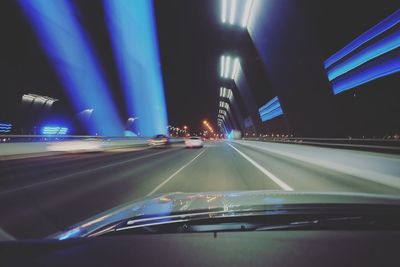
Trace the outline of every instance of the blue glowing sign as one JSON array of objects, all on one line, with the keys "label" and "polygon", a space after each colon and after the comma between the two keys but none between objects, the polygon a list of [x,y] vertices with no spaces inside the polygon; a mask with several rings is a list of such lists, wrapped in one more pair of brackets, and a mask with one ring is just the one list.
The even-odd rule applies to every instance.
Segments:
[{"label": "blue glowing sign", "polygon": [[47,135],[66,135],[68,133],[68,129],[67,127],[51,126],[46,126],[42,128],[42,134]]},{"label": "blue glowing sign", "polygon": [[137,123],[139,132],[145,136],[150,136],[161,133],[166,133],[167,117],[160,60],[159,55],[158,44],[154,13],[153,1],[143,0],[126,0],[110,1],[104,0],[104,5],[107,18],[107,23],[113,47],[114,55],[119,71],[120,79],[123,87],[126,104],[129,116],[136,117],[140,117]]},{"label": "blue glowing sign", "polygon": [[283,111],[280,104],[278,97],[276,96],[259,109],[260,119],[261,117],[262,122],[264,122],[272,119],[283,114]]},{"label": "blue glowing sign", "polygon": [[37,35],[40,42],[56,70],[59,77],[67,91],[69,97],[77,112],[90,108],[94,109],[93,115],[90,121],[89,125],[85,125],[88,131],[93,134],[96,133],[108,136],[123,134],[123,127],[116,111],[103,74],[99,65],[94,55],[93,49],[90,45],[84,33],[76,16],[71,1],[65,0],[50,1],[46,0],[20,0],[19,2],[22,9],[30,20],[31,24]]}]

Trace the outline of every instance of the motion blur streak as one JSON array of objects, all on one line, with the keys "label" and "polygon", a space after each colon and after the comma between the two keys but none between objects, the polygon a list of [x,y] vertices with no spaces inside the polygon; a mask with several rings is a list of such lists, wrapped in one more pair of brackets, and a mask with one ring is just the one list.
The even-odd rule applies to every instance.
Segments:
[{"label": "motion blur streak", "polygon": [[384,61],[369,67],[363,69],[357,70],[353,73],[353,72],[346,76],[344,75],[336,80],[332,81],[332,85],[334,94],[337,94],[355,87],[373,80],[395,73],[400,72],[400,55],[393,58],[387,59]]},{"label": "motion blur streak", "polygon": [[40,42],[55,68],[59,77],[63,84],[77,112],[90,107],[94,109],[94,113],[90,124],[85,126],[91,134],[97,133],[101,135],[122,135],[123,131],[122,124],[118,116],[108,91],[107,86],[91,48],[76,18],[75,13],[70,1],[62,0],[57,1],[35,0],[21,0],[18,2],[29,19],[37,35]]},{"label": "motion blur streak", "polygon": [[398,26],[400,22],[400,9],[355,39],[342,49],[326,60],[324,64],[327,71],[329,81],[331,81],[334,95],[368,82],[400,71],[399,61],[400,51],[400,31]]},{"label": "motion blur streak", "polygon": [[326,60],[324,64],[325,68],[327,68],[347,55],[365,43],[376,37],[400,23],[400,9],[388,17],[355,39],[353,41]]},{"label": "motion blur streak", "polygon": [[328,77],[330,81],[357,67],[386,53],[400,47],[400,31],[386,37],[378,41],[372,45],[364,49],[350,58],[343,62],[335,66],[328,70]]},{"label": "motion blur streak", "polygon": [[113,47],[115,59],[118,67],[122,86],[124,90],[126,105],[128,110],[129,116],[135,117],[139,117],[138,123],[139,131],[141,135],[149,136],[161,133],[166,133],[167,118],[163,84],[160,63],[158,45],[154,15],[154,9],[152,1],[142,0],[137,0],[133,1],[129,0],[109,1],[105,0],[104,5],[107,18],[107,23]]}]

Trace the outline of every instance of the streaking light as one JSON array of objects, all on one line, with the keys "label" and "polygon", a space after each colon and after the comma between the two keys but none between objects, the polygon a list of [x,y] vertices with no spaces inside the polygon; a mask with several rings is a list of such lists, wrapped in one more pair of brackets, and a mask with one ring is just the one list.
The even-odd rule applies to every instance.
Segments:
[{"label": "streaking light", "polygon": [[226,59],[226,71],[224,77],[226,77],[227,79],[229,72],[230,68],[230,64],[231,58],[228,56]]},{"label": "streaking light", "polygon": [[229,111],[229,104],[226,102],[220,101],[219,103],[219,107],[222,108],[223,108]]},{"label": "streaking light", "polygon": [[400,47],[400,30],[380,40],[368,47],[367,47],[351,57],[339,64],[335,66],[328,70],[328,77],[330,81],[347,72],[369,61],[395,49]]},{"label": "streaking light", "polygon": [[225,55],[221,56],[221,77],[224,77],[225,61],[225,56],[223,56]]},{"label": "streaking light", "polygon": [[222,78],[233,79],[235,79],[237,75],[239,69],[240,61],[239,63],[239,58],[232,59],[230,58],[232,57],[223,55],[222,57],[221,55],[221,72],[220,74]]},{"label": "streaking light", "polygon": [[[229,25],[235,25],[239,26],[243,28],[246,28],[247,26],[251,11],[253,2],[253,0],[222,0],[221,15],[221,20],[223,24],[229,23]],[[229,15],[229,21],[228,18],[228,13]]]},{"label": "streaking light", "polygon": [[400,56],[396,57],[372,66],[362,69],[356,70],[352,74],[344,75],[337,79],[333,80],[332,85],[334,94],[338,94],[342,92],[353,88],[382,77],[399,72],[400,72]]},{"label": "streaking light", "polygon": [[250,14],[251,9],[253,2],[253,0],[247,0],[246,3],[245,10],[243,14],[241,26],[245,28],[246,27],[247,27],[248,22]]},{"label": "streaking light", "polygon": [[220,114],[221,114],[225,116],[226,118],[227,114],[225,110],[221,110],[220,108],[219,113]]},{"label": "streaking light", "polygon": [[239,61],[237,57],[234,62],[234,65],[231,78],[232,79],[234,80],[236,77],[238,72],[239,66]]},{"label": "streaking light", "polygon": [[236,4],[237,4],[236,0],[231,0],[231,6],[230,19],[229,23],[230,21],[230,24],[233,24],[235,20],[236,10]]},{"label": "streaking light", "polygon": [[276,96],[260,108],[259,111],[260,117],[263,122],[270,120],[274,118],[283,114],[283,109],[282,111],[281,106],[278,97]]},{"label": "streaking light", "polygon": [[232,90],[230,89],[228,89],[224,87],[220,87],[220,97],[223,98],[228,98],[231,102],[232,96]]},{"label": "streaking light", "polygon": [[114,55],[119,72],[121,83],[124,90],[124,94],[129,117],[139,117],[137,124],[140,135],[145,136],[151,136],[162,133],[166,134],[167,116],[162,75],[161,68],[156,27],[154,15],[154,5],[153,1],[143,0],[121,0],[115,1],[109,0],[105,0],[104,5],[107,18],[107,23],[113,47]]},{"label": "streaking light", "polygon": [[221,19],[222,23],[226,23],[227,13],[227,0],[222,0],[222,10]]},{"label": "streaking light", "polygon": [[399,9],[388,17],[355,39],[343,48],[333,55],[326,60],[324,64],[326,69],[327,68],[347,55],[365,43],[371,40],[400,23],[400,9]]},{"label": "streaking light", "polygon": [[[397,26],[400,22],[400,9],[358,37],[338,52],[325,61],[325,66],[327,70],[328,78],[331,83],[334,94],[337,94],[368,82],[400,71],[399,65],[400,31]],[[356,51],[357,48],[363,48]]]},{"label": "streaking light", "polygon": [[34,30],[41,44],[54,67],[67,92],[71,102],[78,112],[88,107],[92,107],[97,111],[93,117],[90,124],[84,125],[90,134],[97,133],[110,136],[115,135],[122,135],[123,131],[122,124],[116,111],[105,80],[98,63],[93,53],[93,49],[90,45],[84,33],[76,16],[71,1],[63,0],[56,1],[38,0],[20,0],[19,4],[29,19]]}]

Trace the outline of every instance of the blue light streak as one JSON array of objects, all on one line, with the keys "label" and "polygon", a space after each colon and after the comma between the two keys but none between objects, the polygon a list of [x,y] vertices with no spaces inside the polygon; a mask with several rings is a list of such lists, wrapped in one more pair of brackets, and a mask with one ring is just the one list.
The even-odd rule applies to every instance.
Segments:
[{"label": "blue light streak", "polygon": [[400,56],[397,56],[386,61],[368,68],[361,70],[356,71],[350,74],[345,77],[342,76],[336,80],[333,81],[332,84],[334,94],[337,94],[368,82],[400,71]]},{"label": "blue light streak", "polygon": [[344,74],[361,65],[377,57],[395,49],[400,47],[400,31],[398,31],[380,40],[368,47],[367,47],[348,59],[341,63],[328,70],[328,75],[329,81],[331,81],[339,76]]},{"label": "blue light streak", "polygon": [[327,59],[324,63],[325,68],[327,68],[347,55],[365,43],[376,37],[382,33],[388,30],[396,25],[400,22],[400,9],[399,9],[388,17],[355,39],[343,48],[333,55]]},{"label": "blue light streak", "polygon": [[71,238],[78,237],[78,235],[80,231],[80,229],[79,228],[75,228],[73,229],[68,231],[64,233],[58,237],[58,240],[63,240]]},{"label": "blue light streak", "polygon": [[278,97],[276,96],[260,108],[259,111],[260,117],[263,123],[264,122],[270,120],[278,116],[283,115],[283,111],[280,104]]},{"label": "blue light streak", "polygon": [[71,101],[77,113],[89,107],[94,109],[94,113],[92,117],[89,125],[85,125],[89,133],[108,136],[123,135],[123,127],[116,111],[105,80],[93,51],[76,17],[75,12],[70,1],[64,0],[53,1],[43,0],[20,0],[19,3],[21,7],[30,21],[32,26],[36,33],[40,42],[48,56],[65,88]]},{"label": "blue light streak", "polygon": [[167,117],[161,68],[158,48],[158,44],[154,14],[153,1],[143,0],[126,0],[110,1],[104,0],[104,5],[115,58],[119,71],[121,83],[124,90],[124,94],[129,116],[135,117],[139,117],[138,124],[138,129],[141,135],[150,136],[161,133],[166,133]]}]

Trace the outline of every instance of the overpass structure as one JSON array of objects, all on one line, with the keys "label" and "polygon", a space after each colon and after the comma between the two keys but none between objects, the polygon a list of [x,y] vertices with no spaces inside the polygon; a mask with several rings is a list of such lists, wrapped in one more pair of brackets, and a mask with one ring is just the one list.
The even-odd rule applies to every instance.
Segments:
[{"label": "overpass structure", "polygon": [[[365,25],[366,31],[355,31],[352,39],[346,39],[342,47],[328,57],[324,56],[319,45],[318,34],[311,28],[300,2],[294,0],[276,1],[248,0],[244,1],[220,0],[220,26],[225,32],[221,38],[230,39],[218,62],[221,86],[230,88],[234,97],[224,100],[230,107],[221,117],[221,109],[218,113],[218,123],[221,131],[227,134],[234,129],[251,136],[260,136],[269,134],[290,135],[306,137],[329,137],[375,135],[382,135],[400,130],[396,123],[372,118],[392,116],[391,110],[400,115],[400,110],[394,102],[388,101],[387,105],[382,104],[384,100],[393,97],[394,83],[385,83],[386,80],[398,77],[400,70],[400,10],[394,10],[375,24]],[[360,93],[364,94],[358,105],[353,99]],[[376,110],[380,106],[389,106],[384,110]],[[355,118],[355,114],[365,113],[365,118],[360,115]],[[377,133],[377,128],[384,132]],[[296,31],[292,30],[295,24]]]}]

